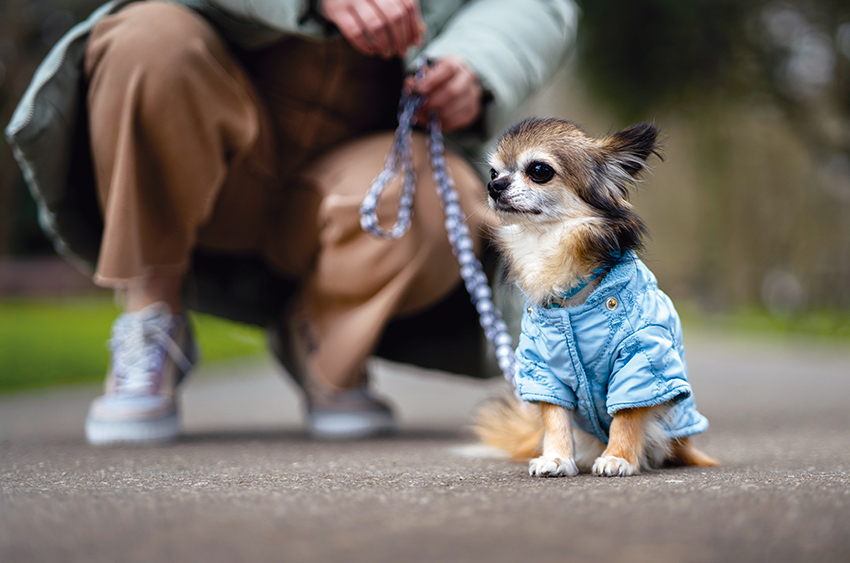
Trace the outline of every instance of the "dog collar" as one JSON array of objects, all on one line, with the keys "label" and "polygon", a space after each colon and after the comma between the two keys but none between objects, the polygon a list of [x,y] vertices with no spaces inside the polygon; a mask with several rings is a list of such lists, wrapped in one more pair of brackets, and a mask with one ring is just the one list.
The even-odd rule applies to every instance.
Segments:
[{"label": "dog collar", "polygon": [[[576,295],[589,285],[592,281],[606,273],[616,265],[616,260],[613,264],[595,269],[589,277],[565,293],[553,298],[549,298],[548,302],[544,303],[544,307],[548,309],[556,309],[563,308],[565,302]],[[611,254],[618,259],[623,256]]]},{"label": "dog collar", "polygon": [[594,271],[592,275],[565,293],[560,295],[555,298],[551,298],[546,305],[546,309],[556,309],[561,308],[566,301],[573,297],[581,291],[595,279],[608,269],[606,268],[599,268]]}]

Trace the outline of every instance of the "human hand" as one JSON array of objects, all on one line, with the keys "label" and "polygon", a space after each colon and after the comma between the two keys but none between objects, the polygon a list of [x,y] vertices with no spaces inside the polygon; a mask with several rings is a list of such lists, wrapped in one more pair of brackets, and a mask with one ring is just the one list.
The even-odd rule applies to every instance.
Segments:
[{"label": "human hand", "polygon": [[417,114],[417,123],[424,125],[430,113],[436,111],[440,117],[442,129],[447,132],[464,128],[474,123],[482,112],[482,89],[477,77],[462,59],[453,55],[437,60],[431,67],[425,69],[423,77],[418,81],[413,77],[408,77],[405,83],[405,87],[414,91],[425,97],[425,102]]},{"label": "human hand", "polygon": [[320,10],[325,18],[335,24],[347,41],[360,53],[370,56],[379,56],[385,59],[405,55],[409,47],[421,45],[425,29],[418,0],[322,0]]}]

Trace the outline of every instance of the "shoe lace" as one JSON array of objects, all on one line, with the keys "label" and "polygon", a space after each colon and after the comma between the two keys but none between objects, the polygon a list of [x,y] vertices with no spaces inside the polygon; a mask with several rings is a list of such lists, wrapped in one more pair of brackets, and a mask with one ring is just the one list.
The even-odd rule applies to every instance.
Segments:
[{"label": "shoe lace", "polygon": [[113,359],[114,391],[124,393],[136,393],[155,392],[166,355],[170,357],[185,374],[191,369],[192,363],[172,337],[174,322],[169,315],[157,314],[140,319],[129,316],[116,321],[110,343]]}]

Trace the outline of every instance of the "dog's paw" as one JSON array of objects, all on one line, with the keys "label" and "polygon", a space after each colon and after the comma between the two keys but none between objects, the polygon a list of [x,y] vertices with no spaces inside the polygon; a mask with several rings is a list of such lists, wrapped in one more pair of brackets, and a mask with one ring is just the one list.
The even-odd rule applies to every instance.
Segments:
[{"label": "dog's paw", "polygon": [[532,476],[549,477],[568,476],[572,477],[578,474],[578,470],[574,458],[560,458],[558,457],[552,458],[541,456],[529,461],[529,474]]},{"label": "dog's paw", "polygon": [[602,455],[595,460],[592,469],[593,474],[600,476],[629,476],[639,474],[639,467],[631,464],[623,458],[609,455]]}]

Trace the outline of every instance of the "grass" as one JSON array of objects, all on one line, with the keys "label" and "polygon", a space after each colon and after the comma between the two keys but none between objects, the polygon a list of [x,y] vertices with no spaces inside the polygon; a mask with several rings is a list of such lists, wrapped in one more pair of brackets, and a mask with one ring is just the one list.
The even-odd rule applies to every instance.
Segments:
[{"label": "grass", "polygon": [[686,333],[690,330],[713,332],[732,336],[749,337],[771,340],[778,342],[792,340],[825,344],[850,345],[850,312],[834,310],[816,310],[778,315],[761,308],[744,308],[729,312],[710,314],[704,313],[686,303],[677,302],[676,307],[680,314]]},{"label": "grass", "polygon": [[[106,344],[112,322],[120,312],[109,299],[97,298],[76,300],[0,301],[0,392],[75,383],[103,381],[108,361]],[[192,314],[194,325],[201,348],[203,362],[211,362],[258,354],[266,348],[261,329],[204,315]]]},{"label": "grass", "polygon": [[[104,377],[108,359],[106,344],[111,324],[119,312],[110,299],[96,298],[75,300],[0,301],[0,392],[84,382],[101,382]],[[797,315],[778,317],[756,308],[717,315],[707,315],[686,304],[677,304],[687,333],[692,330],[713,332],[736,337],[751,337],[781,341],[792,339],[850,346],[850,312],[815,311]],[[205,363],[260,354],[265,348],[261,329],[204,315],[193,314],[194,325]]]}]

